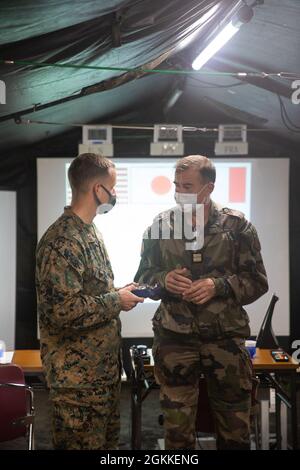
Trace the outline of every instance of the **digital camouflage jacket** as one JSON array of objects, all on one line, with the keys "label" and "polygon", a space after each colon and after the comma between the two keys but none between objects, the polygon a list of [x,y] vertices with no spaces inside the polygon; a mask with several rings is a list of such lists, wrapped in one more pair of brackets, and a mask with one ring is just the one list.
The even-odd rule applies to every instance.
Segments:
[{"label": "digital camouflage jacket", "polygon": [[61,387],[70,388],[93,388],[106,382],[113,383],[119,380],[120,321],[119,314],[121,309],[119,296],[113,284],[114,277],[102,237],[93,224],[86,224],[67,207],[63,215],[48,229],[38,244],[36,255],[36,279],[37,301],[41,346],[41,355],[46,374],[48,385],[53,388]]}]

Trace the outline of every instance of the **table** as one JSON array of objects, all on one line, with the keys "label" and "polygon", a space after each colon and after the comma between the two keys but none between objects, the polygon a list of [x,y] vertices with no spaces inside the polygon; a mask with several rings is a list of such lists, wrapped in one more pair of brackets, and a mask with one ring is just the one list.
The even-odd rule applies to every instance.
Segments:
[{"label": "table", "polygon": [[[289,362],[283,363],[278,363],[274,361],[271,355],[271,350],[256,348],[256,357],[252,360],[255,373],[260,378],[263,383],[264,387],[274,388],[275,392],[276,436],[277,449],[282,449],[282,431],[285,415],[283,411],[282,403],[291,410],[292,449],[297,449],[297,412],[296,385],[297,371],[299,364],[289,356]],[[134,353],[133,349],[130,349],[131,361],[131,414],[132,426],[131,443],[132,449],[141,449],[142,403],[151,391],[156,385],[153,373],[154,367],[151,348],[147,350],[150,360],[150,364],[144,364],[143,360]],[[269,400],[264,397],[260,401],[261,427],[261,449],[269,449]],[[278,380],[281,377],[287,377],[289,381],[290,390],[289,394],[284,390]],[[284,442],[287,442],[287,430],[284,428]]]},{"label": "table", "polygon": [[[36,375],[40,376],[43,375],[43,368],[40,354],[40,350],[15,350],[12,359],[12,363],[21,367],[25,375],[29,376]],[[124,370],[122,373],[122,381],[126,381],[126,376]]]},{"label": "table", "polygon": [[[271,356],[271,350],[267,349],[257,349],[256,356],[253,360],[253,366],[256,373],[265,383],[275,390],[275,406],[276,428],[276,433],[277,449],[287,448],[287,436],[286,421],[287,423],[286,409],[289,408],[291,413],[292,448],[297,450],[297,371],[299,364],[289,356],[289,362],[276,363]],[[261,428],[262,443],[261,449],[269,449],[269,398],[262,396],[260,401],[262,430]],[[290,392],[288,395],[277,379],[281,377],[287,377],[289,380]],[[282,430],[283,425],[285,429]]]},{"label": "table", "polygon": [[40,350],[15,350],[12,360],[12,363],[21,367],[25,375],[38,375],[43,374],[43,369],[40,354]]}]

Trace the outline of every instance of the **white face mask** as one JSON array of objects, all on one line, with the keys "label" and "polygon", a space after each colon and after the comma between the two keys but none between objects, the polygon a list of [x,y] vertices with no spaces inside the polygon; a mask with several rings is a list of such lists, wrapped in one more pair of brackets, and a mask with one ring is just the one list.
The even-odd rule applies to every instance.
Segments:
[{"label": "white face mask", "polygon": [[109,191],[102,185],[101,184],[102,187],[106,192],[109,196],[109,201],[106,203],[101,203],[98,197],[96,196],[100,204],[97,207],[96,214],[105,214],[111,210],[114,207],[116,203],[116,195],[113,194]]},{"label": "white face mask", "polygon": [[194,208],[191,206],[196,206],[196,204],[206,204],[210,201],[208,195],[202,202],[198,203],[197,200],[199,195],[199,193],[200,195],[207,185],[206,185],[197,193],[183,193],[175,192],[175,199],[176,203],[182,207],[186,205],[191,209]]},{"label": "white face mask", "polygon": [[197,202],[197,194],[193,193],[183,193],[175,192],[175,200],[177,204],[181,206],[186,205],[195,205]]}]

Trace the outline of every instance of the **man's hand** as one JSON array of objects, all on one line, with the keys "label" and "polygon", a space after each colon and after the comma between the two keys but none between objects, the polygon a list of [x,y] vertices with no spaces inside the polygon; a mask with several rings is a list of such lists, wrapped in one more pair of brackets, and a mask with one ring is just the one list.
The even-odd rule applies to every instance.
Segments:
[{"label": "man's hand", "polygon": [[[138,304],[136,303],[140,303],[144,302],[144,298],[140,297],[137,296],[130,292],[127,287],[118,290],[118,293],[120,297],[121,305],[121,309],[124,311],[128,311],[135,307]],[[137,286],[133,286],[134,289]]]},{"label": "man's hand", "polygon": [[169,291],[176,294],[181,294],[191,287],[192,283],[192,282],[187,276],[189,272],[187,268],[182,268],[180,269],[176,269],[171,271],[166,275],[165,280],[165,288]]},{"label": "man's hand", "polygon": [[212,279],[209,278],[205,279],[201,279],[193,282],[190,288],[185,290],[183,294],[183,300],[197,304],[203,304],[207,302],[215,296],[216,292],[215,285]]}]

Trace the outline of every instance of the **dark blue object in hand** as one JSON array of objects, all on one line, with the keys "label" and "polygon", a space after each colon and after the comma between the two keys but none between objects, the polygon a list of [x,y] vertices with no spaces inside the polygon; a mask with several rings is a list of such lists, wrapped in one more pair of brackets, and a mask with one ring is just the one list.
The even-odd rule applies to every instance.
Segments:
[{"label": "dark blue object in hand", "polygon": [[142,285],[132,290],[132,293],[137,296],[145,298],[149,298],[157,300],[159,299],[161,291],[161,287],[157,285],[153,286],[146,285]]}]

